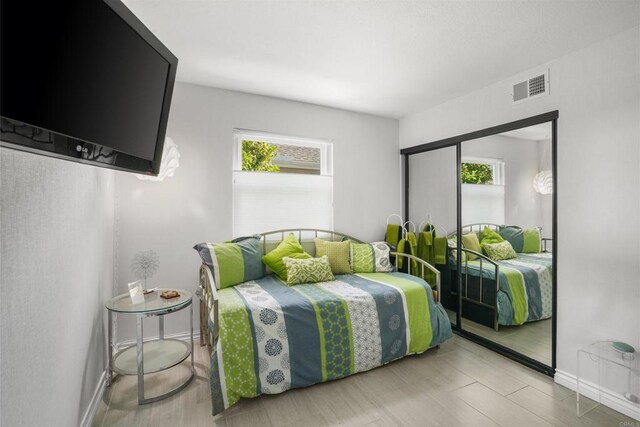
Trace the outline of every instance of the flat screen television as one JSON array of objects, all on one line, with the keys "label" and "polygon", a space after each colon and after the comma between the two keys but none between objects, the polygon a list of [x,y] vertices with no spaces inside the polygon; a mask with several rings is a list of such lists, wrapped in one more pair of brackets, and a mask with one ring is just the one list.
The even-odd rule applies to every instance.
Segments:
[{"label": "flat screen television", "polygon": [[178,60],[120,0],[66,0],[42,2],[19,0],[1,0],[0,104],[1,128],[0,145],[69,160],[138,173],[158,175]]}]

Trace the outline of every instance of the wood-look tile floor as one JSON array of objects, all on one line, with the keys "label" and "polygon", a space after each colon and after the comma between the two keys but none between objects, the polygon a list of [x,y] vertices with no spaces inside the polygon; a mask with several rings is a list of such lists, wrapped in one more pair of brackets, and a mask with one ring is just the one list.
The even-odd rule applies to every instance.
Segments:
[{"label": "wood-look tile floor", "polygon": [[[538,321],[528,322],[521,325],[511,326],[500,326],[498,331],[488,327],[463,318],[462,323],[463,329],[507,347],[550,366],[552,365],[552,319],[547,319]],[[455,312],[447,310],[448,315],[451,321],[455,323]]]},{"label": "wood-look tile floor", "polygon": [[[142,406],[137,405],[136,376],[120,376],[107,390],[94,421],[94,426],[301,426],[307,427],[330,425],[363,426],[515,426],[635,426],[639,423],[602,405],[578,419],[575,414],[575,394],[547,377],[455,335],[450,341],[421,355],[411,356],[379,368],[343,379],[302,389],[291,390],[281,394],[242,400],[219,416],[212,417],[208,377],[209,359],[205,347],[197,347],[195,354],[197,376],[189,386],[176,395],[162,401]],[[150,396],[187,377],[188,370],[183,366],[148,376],[146,380],[146,389]]]}]

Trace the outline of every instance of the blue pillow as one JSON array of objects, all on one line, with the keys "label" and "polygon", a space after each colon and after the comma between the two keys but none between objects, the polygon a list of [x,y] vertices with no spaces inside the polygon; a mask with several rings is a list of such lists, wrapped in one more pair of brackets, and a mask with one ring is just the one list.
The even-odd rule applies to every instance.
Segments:
[{"label": "blue pillow", "polygon": [[522,253],[524,246],[524,235],[523,231],[520,227],[514,226],[503,226],[499,231],[499,233],[502,238],[510,243],[516,253]]}]

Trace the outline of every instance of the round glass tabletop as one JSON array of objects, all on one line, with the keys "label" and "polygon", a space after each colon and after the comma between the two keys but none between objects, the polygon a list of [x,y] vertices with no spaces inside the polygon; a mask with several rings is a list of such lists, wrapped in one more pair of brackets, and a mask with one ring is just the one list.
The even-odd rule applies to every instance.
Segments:
[{"label": "round glass tabletop", "polygon": [[192,295],[188,290],[176,289],[180,296],[170,299],[165,299],[159,296],[163,291],[171,289],[157,288],[154,291],[144,296],[144,302],[133,304],[130,296],[128,293],[117,296],[108,301],[105,305],[108,310],[116,312],[127,313],[143,313],[160,311],[160,312],[184,307],[191,303]]}]

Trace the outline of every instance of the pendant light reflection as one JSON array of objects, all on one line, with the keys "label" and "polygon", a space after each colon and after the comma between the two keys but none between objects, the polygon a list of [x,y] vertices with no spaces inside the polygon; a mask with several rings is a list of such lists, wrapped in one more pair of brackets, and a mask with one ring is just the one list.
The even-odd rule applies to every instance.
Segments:
[{"label": "pendant light reflection", "polygon": [[179,165],[180,154],[177,146],[170,137],[166,137],[165,140],[159,172],[157,176],[151,176],[139,174],[135,174],[140,180],[158,181],[162,181],[167,177],[172,177]]},{"label": "pendant light reflection", "polygon": [[553,175],[551,170],[543,170],[536,174],[533,180],[532,185],[535,191],[541,194],[553,194]]}]

